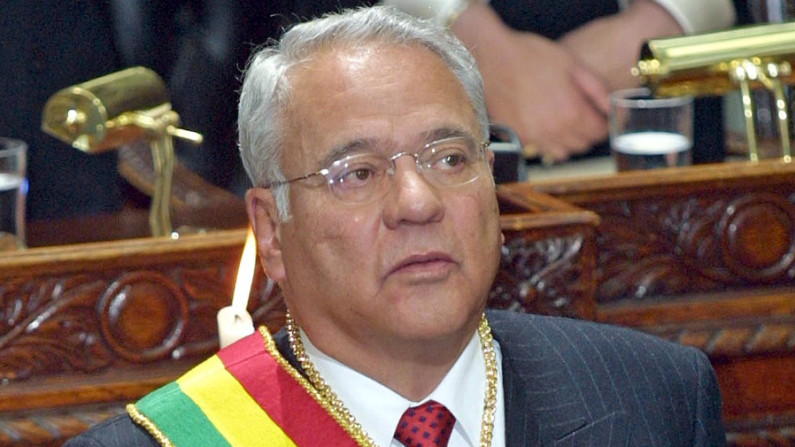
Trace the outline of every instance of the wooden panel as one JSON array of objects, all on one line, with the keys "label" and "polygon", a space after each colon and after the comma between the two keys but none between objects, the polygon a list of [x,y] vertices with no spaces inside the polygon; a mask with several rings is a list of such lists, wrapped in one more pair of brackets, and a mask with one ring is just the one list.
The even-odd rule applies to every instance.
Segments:
[{"label": "wooden panel", "polygon": [[730,446],[795,446],[795,247],[795,165],[776,160],[768,160],[758,163],[747,162],[652,171],[623,173],[610,177],[550,180],[508,186],[517,195],[542,192],[598,214],[602,221],[596,233],[596,320],[633,327],[673,341],[699,348],[709,355],[717,374],[724,400],[724,414]]},{"label": "wooden panel", "polygon": [[500,268],[489,298],[489,307],[525,312],[593,319],[596,311],[594,270],[595,256],[595,229],[600,219],[593,213],[576,208],[566,203],[545,195],[534,193],[515,195],[510,190],[500,189],[501,223],[505,237]]},{"label": "wooden panel", "polygon": [[723,397],[724,413],[727,422],[736,422],[744,417],[757,417],[772,413],[795,414],[795,402],[793,398],[795,394],[795,357],[787,355],[749,356],[742,359],[726,359],[713,362],[721,389],[727,391]]},{"label": "wooden panel", "polygon": [[584,179],[580,181],[530,183],[511,187],[518,194],[540,191],[597,213],[602,219],[597,238],[597,302],[604,303],[621,300],[641,300],[645,298],[709,292],[722,293],[728,290],[750,290],[771,285],[795,286],[795,165],[776,161],[766,161],[757,164],[741,163],[645,172],[622,173],[606,180]]}]

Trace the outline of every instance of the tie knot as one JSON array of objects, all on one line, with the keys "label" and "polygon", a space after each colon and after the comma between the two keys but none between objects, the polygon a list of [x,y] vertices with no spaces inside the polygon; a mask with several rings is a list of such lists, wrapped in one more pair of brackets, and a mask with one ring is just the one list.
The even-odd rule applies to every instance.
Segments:
[{"label": "tie knot", "polygon": [[438,402],[431,400],[421,405],[407,409],[402,416],[398,424],[394,437],[406,447],[446,447],[448,443],[456,419],[447,408]]}]

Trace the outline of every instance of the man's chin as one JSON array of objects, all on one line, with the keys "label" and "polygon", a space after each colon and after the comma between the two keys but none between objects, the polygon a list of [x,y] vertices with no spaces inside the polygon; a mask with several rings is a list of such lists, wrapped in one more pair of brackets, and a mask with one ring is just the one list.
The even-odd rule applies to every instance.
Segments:
[{"label": "man's chin", "polygon": [[437,312],[430,312],[418,313],[412,317],[396,319],[393,323],[394,330],[401,335],[398,336],[407,341],[430,343],[439,342],[444,340],[469,338],[476,329],[480,319],[480,313],[465,314],[458,308],[457,312],[450,312],[451,307],[447,309],[437,309]]}]

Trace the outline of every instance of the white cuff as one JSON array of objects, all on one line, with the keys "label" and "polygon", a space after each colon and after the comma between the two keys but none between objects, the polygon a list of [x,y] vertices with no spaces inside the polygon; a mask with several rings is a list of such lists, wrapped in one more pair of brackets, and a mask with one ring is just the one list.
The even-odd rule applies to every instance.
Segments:
[{"label": "white cuff", "polygon": [[[459,14],[463,12],[473,0],[382,0],[383,5],[396,6],[399,10],[419,18],[426,19],[432,19],[440,25],[449,26]],[[488,0],[479,0],[487,4]]]},{"label": "white cuff", "polygon": [[[733,25],[736,19],[735,10],[731,0],[652,0],[666,10],[678,23],[686,35],[724,29]],[[619,0],[619,4],[622,9],[628,6],[631,0]]]}]

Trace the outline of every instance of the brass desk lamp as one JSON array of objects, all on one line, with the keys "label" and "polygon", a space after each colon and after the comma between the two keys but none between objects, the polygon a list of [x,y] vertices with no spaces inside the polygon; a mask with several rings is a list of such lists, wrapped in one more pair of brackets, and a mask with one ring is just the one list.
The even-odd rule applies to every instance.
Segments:
[{"label": "brass desk lamp", "polygon": [[795,61],[795,23],[754,25],[723,31],[702,34],[651,40],[645,43],[641,51],[640,60],[631,70],[658,96],[696,95],[719,95],[739,88],[741,92],[750,159],[758,162],[759,154],[757,143],[751,89],[766,88],[773,92],[775,98],[780,139],[783,159],[788,162],[792,160],[787,99],[782,85],[795,83],[792,66]]},{"label": "brass desk lamp", "polygon": [[86,153],[97,154],[142,139],[148,142],[151,148],[155,173],[155,179],[149,218],[150,228],[153,236],[166,236],[172,233],[171,215],[169,202],[174,162],[173,137],[181,138],[199,145],[203,138],[201,134],[179,128],[179,115],[172,110],[165,84],[154,71],[141,67],[133,67],[60,90],[50,97],[45,105],[42,118],[43,131]]}]

